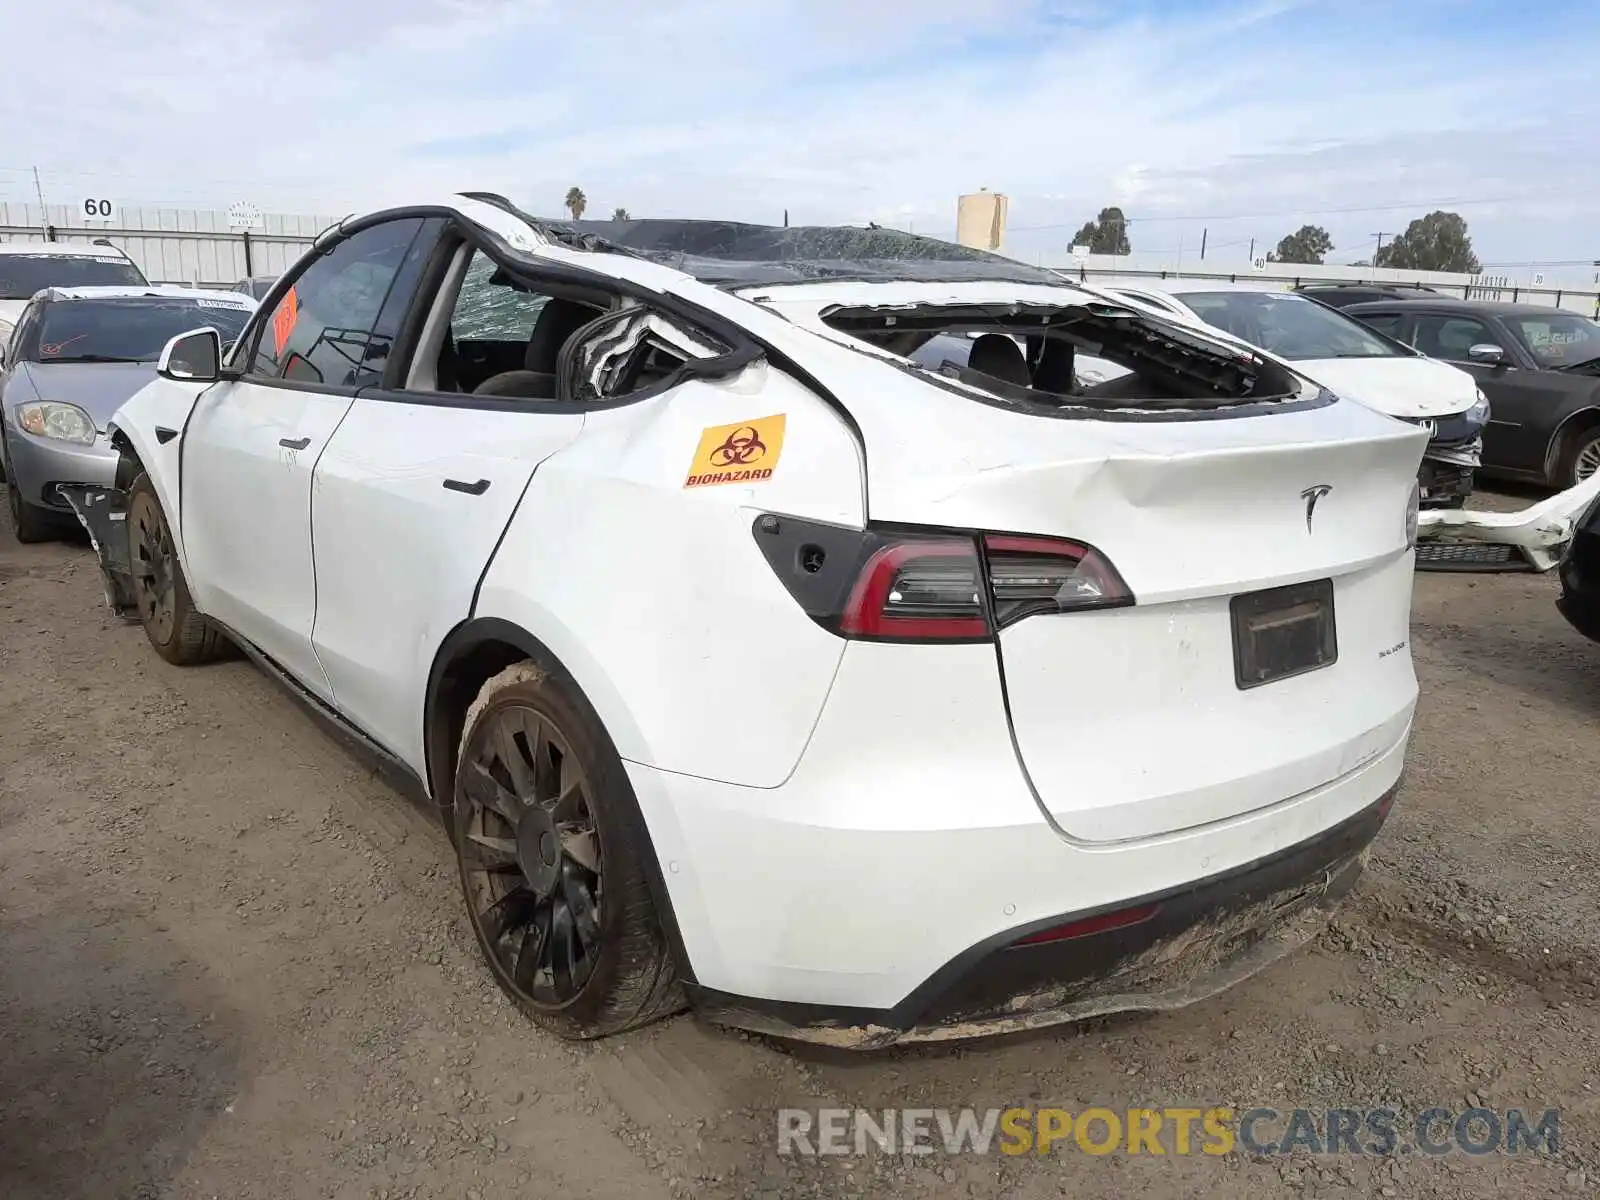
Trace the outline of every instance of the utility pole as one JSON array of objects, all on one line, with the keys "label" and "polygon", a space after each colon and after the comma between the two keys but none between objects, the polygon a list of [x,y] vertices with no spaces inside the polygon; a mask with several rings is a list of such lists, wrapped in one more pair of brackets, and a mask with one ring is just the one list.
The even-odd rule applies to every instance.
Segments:
[{"label": "utility pole", "polygon": [[1255,239],[1253,236],[1250,240],[1248,257],[1251,264],[1253,265],[1254,261],[1254,251]]},{"label": "utility pole", "polygon": [[1372,257],[1373,279],[1377,278],[1375,273],[1379,266],[1379,257],[1383,245],[1383,241],[1386,234],[1383,230],[1370,235],[1377,239],[1377,247]]},{"label": "utility pole", "polygon": [[44,197],[38,167],[34,166],[32,171],[41,212],[41,225],[48,237],[49,223],[48,212]]},{"label": "utility pole", "polygon": [[1208,233],[1208,228],[1203,228],[1199,256],[1200,260],[1204,261],[1206,252]]}]

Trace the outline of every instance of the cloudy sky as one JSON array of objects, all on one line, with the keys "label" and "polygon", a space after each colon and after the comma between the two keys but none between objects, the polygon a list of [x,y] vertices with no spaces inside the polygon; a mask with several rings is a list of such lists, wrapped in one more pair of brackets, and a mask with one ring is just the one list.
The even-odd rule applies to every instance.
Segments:
[{"label": "cloudy sky", "polygon": [[50,203],[107,193],[120,203],[216,207],[245,198],[273,211],[331,214],[436,190],[498,190],[535,211],[555,213],[569,184],[583,187],[593,215],[717,216],[764,221],[889,223],[950,237],[957,194],[984,187],[1010,195],[1011,253],[1058,258],[1078,224],[1109,202],[1126,209],[1134,250],[1195,253],[1206,229],[1212,261],[1239,260],[1308,220],[1331,230],[1337,262],[1368,257],[1374,238],[1435,207],[1461,211],[1485,263],[1600,259],[1600,7],[1591,0],[1403,0],[440,0],[282,0],[240,7],[209,0],[52,0],[7,12],[7,85],[0,93],[0,200],[32,201],[35,165]]}]

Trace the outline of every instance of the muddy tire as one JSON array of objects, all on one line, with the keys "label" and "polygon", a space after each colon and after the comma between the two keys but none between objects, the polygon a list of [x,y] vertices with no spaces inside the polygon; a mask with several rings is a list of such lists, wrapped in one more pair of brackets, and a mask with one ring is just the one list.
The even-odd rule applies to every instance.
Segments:
[{"label": "muddy tire", "polygon": [[59,539],[64,531],[64,523],[55,519],[53,514],[27,502],[23,497],[19,488],[8,481],[5,485],[11,522],[15,538],[19,543],[34,544]]},{"label": "muddy tire", "polygon": [[158,495],[147,474],[137,475],[127,493],[127,529],[134,598],[143,627],[156,653],[174,665],[197,665],[227,657],[232,648],[222,633],[195,609]]},{"label": "muddy tire", "polygon": [[592,1039],[647,1024],[684,1007],[675,964],[647,879],[652,849],[623,764],[597,716],[575,687],[531,662],[515,663],[486,682],[467,714],[458,753],[451,824],[468,916],[484,957],[498,985],[529,1018],[566,1039]]}]

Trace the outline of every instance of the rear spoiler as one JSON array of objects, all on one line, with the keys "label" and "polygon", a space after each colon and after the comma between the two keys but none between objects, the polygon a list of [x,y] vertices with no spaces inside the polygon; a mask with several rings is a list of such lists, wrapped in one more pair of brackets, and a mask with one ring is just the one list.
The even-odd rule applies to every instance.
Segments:
[{"label": "rear spoiler", "polygon": [[1521,510],[1510,512],[1491,512],[1454,509],[1428,509],[1419,514],[1417,562],[1419,569],[1473,571],[1547,571],[1558,563],[1571,540],[1576,522],[1600,494],[1600,472],[1575,486]]}]

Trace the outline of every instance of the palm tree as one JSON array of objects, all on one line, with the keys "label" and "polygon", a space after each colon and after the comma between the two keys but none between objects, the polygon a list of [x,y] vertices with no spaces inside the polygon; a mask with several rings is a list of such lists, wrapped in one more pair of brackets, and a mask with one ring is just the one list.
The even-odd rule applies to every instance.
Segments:
[{"label": "palm tree", "polygon": [[568,189],[564,202],[565,207],[570,211],[573,220],[581,219],[587,205],[587,199],[581,188],[574,186]]},{"label": "palm tree", "polygon": [[614,221],[627,221],[631,219],[629,212],[624,206],[615,208],[611,219]]}]

